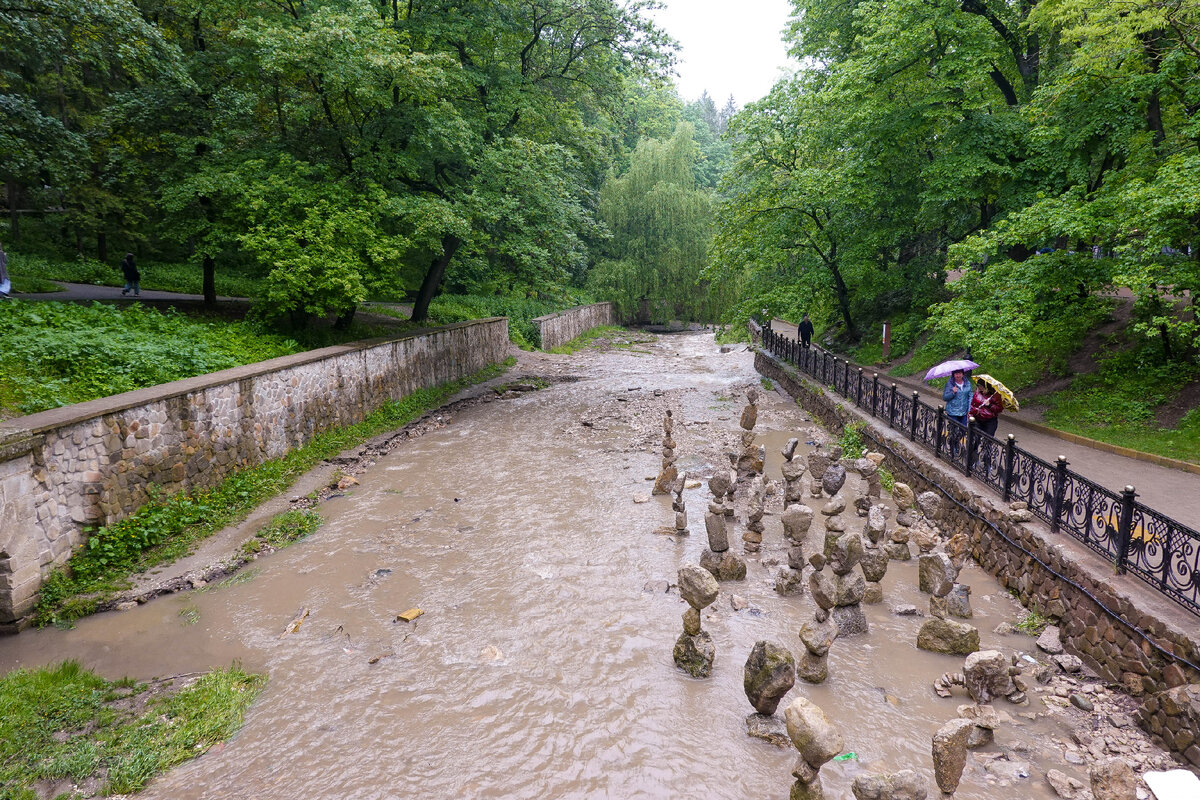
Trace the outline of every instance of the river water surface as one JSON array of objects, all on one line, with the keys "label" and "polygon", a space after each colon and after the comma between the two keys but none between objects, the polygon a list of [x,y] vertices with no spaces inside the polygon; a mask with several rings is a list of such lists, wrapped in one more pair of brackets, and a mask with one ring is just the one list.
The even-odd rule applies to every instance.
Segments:
[{"label": "river water surface", "polygon": [[[756,639],[771,639],[802,653],[797,630],[814,612],[809,596],[780,597],[770,587],[774,564],[785,561],[778,494],[772,498],[762,554],[750,557],[748,581],[722,584],[722,595],[703,617],[718,649],[713,678],[694,680],[674,667],[671,654],[686,606],[675,591],[660,588],[703,551],[706,487],[685,492],[693,535],[681,539],[652,533],[674,521],[667,497],[636,503],[659,468],[662,410],[674,409],[681,466],[705,477],[734,441],[745,389],[760,383],[748,351],[720,353],[710,334],[666,337],[637,351],[584,352],[556,363],[581,379],[514,398],[476,405],[379,461],[350,492],[320,505],[327,523],[307,540],[266,558],[231,582],[81,621],[76,629],[33,631],[0,641],[0,669],[74,658],[109,677],[166,675],[240,663],[271,678],[236,737],[151,784],[145,798],[214,798],[787,798],[795,753],[746,736],[742,667]],[[894,616],[889,606],[911,602],[924,610],[913,561],[891,563],[882,604],[866,607],[871,633],[835,642],[823,686],[797,685],[779,707],[804,694],[825,710],[857,757],[822,769],[827,797],[850,798],[849,783],[858,772],[914,768],[932,777],[930,738],[967,698],[939,699],[929,686],[942,672],[962,670],[962,659],[916,650],[920,618]],[[988,750],[1031,761],[1033,776],[1005,789],[972,758],[957,797],[966,800],[1000,797],[1050,798],[1041,761],[1063,769],[1045,748],[1051,722],[1018,717],[1041,707],[1035,696],[1029,708],[996,703],[1012,719]],[[1000,621],[1014,618],[1017,608],[990,577],[970,565],[959,580],[969,584],[984,647],[1031,648],[1032,639],[990,633]],[[779,479],[779,446],[793,434],[808,442],[819,436],[801,407],[772,391],[760,403],[758,434],[768,446],[767,475]],[[311,610],[298,632],[282,634],[302,607]],[[425,611],[415,622],[396,621],[396,615],[415,606]],[[733,611],[730,594],[745,597],[750,608]],[[856,475],[843,491],[852,502]],[[822,533],[814,523],[812,550]]]}]

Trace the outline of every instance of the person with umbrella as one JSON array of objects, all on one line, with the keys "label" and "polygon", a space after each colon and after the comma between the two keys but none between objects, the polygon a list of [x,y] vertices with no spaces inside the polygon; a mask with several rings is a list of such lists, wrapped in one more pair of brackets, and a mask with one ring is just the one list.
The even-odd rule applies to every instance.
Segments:
[{"label": "person with umbrella", "polygon": [[[960,369],[952,371],[943,392],[946,414],[965,430],[973,396],[969,381],[970,369]],[[952,430],[950,436],[951,454],[952,458],[956,458],[958,453],[961,431]]]}]

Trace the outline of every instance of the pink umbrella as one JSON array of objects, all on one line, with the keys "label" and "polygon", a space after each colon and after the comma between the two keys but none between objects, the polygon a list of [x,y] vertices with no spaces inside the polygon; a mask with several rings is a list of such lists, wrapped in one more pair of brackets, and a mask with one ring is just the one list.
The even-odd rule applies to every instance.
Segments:
[{"label": "pink umbrella", "polygon": [[959,370],[968,371],[978,368],[980,365],[973,361],[965,359],[958,359],[943,362],[931,368],[926,374],[924,380],[928,381],[938,378],[949,376],[954,372]]}]

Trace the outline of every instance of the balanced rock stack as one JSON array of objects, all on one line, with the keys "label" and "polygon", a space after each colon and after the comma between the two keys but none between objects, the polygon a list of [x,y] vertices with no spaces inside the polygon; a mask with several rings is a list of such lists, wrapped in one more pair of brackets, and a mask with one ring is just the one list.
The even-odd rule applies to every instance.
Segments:
[{"label": "balanced rock stack", "polygon": [[881,497],[881,481],[878,469],[878,465],[874,459],[864,457],[856,460],[853,464],[853,469],[861,475],[866,484],[866,496],[878,499]]},{"label": "balanced rock stack", "polygon": [[784,646],[760,639],[754,646],[746,662],[744,669],[744,690],[748,699],[759,715],[772,716],[783,698],[795,683],[795,662],[792,653]]},{"label": "balanced rock stack", "polygon": [[919,590],[932,594],[929,607],[932,618],[923,624],[918,635],[918,647],[929,651],[962,655],[967,655],[979,650],[979,632],[973,626],[947,619],[948,609],[947,597],[953,591],[959,570],[945,552],[921,554],[919,561]]},{"label": "balanced rock stack", "polygon": [[780,568],[775,584],[776,592],[785,595],[797,594],[802,588],[802,572],[805,560],[803,545],[813,519],[813,510],[803,503],[804,491],[801,479],[805,470],[804,463],[794,457],[799,439],[793,438],[786,443],[781,452],[784,458],[782,465],[784,510],[782,521],[785,542],[788,546],[788,566]]},{"label": "balanced rock stack", "polygon": [[828,561],[835,578],[835,604],[832,610],[832,616],[837,625],[839,636],[847,636],[867,633],[870,628],[860,604],[866,592],[866,582],[863,574],[855,569],[861,561],[865,550],[861,535],[855,532],[847,532],[838,538],[831,548]]},{"label": "balanced rock stack", "polygon": [[1021,671],[1014,659],[1012,663],[998,650],[984,650],[971,653],[966,657],[962,673],[946,673],[933,684],[934,691],[941,697],[952,697],[950,686],[962,685],[976,705],[987,706],[995,697],[1003,697],[1016,704],[1024,703],[1027,698],[1025,684],[1019,676]]},{"label": "balanced rock stack", "polygon": [[906,484],[898,482],[893,485],[892,497],[898,509],[897,520],[897,527],[890,532],[888,542],[884,547],[890,559],[906,561],[911,559],[911,552],[909,542],[911,537],[910,528],[914,520],[914,516],[912,512],[915,502],[915,496],[911,488]]},{"label": "balanced rock stack", "polygon": [[740,425],[743,430],[741,435],[742,449],[736,461],[736,472],[739,480],[746,480],[763,472],[763,461],[760,448],[755,447],[753,430],[757,421],[757,400],[759,395],[756,389],[751,388],[747,394],[748,404],[743,410],[740,421]]},{"label": "balanced rock stack", "polygon": [[763,537],[764,526],[762,519],[765,513],[766,490],[763,475],[756,475],[752,481],[749,493],[748,504],[748,522],[742,536],[745,553],[756,553],[760,551]]},{"label": "balanced rock stack", "polygon": [[810,577],[810,584],[817,607],[813,621],[804,623],[798,635],[807,650],[797,666],[797,674],[808,683],[822,683],[828,678],[827,655],[838,634],[838,628],[831,616],[831,610],[836,604],[836,581],[821,572],[826,562],[823,554],[813,554],[812,561],[815,571]]},{"label": "balanced rock stack", "polygon": [[810,493],[813,498],[822,498],[822,480],[825,473],[834,459],[831,453],[823,449],[817,449],[809,453],[807,457],[808,467],[811,478]]},{"label": "balanced rock stack", "polygon": [[840,734],[834,729],[821,709],[805,698],[801,697],[793,701],[784,712],[788,735],[800,754],[791,773],[796,780],[789,793],[789,800],[825,800],[819,774],[820,767],[842,751],[842,740]]},{"label": "balanced rock stack", "polygon": [[865,530],[866,541],[862,558],[860,562],[866,585],[863,603],[877,603],[883,600],[881,582],[887,571],[890,560],[888,552],[881,546],[886,534],[888,508],[877,503],[871,506],[867,513],[867,522]]},{"label": "balanced rock stack", "polygon": [[706,677],[710,675],[715,655],[715,648],[710,634],[702,630],[700,611],[714,602],[719,594],[719,588],[715,579],[708,570],[693,564],[686,564],[678,571],[678,584],[681,595],[690,607],[683,613],[684,631],[676,641],[673,651],[674,661],[678,667],[694,677]]},{"label": "balanced rock stack", "polygon": [[746,565],[743,559],[729,550],[728,519],[733,513],[732,503],[725,505],[726,496],[731,496],[736,477],[731,470],[718,468],[709,481],[709,487],[713,497],[705,517],[705,522],[709,545],[701,555],[700,566],[707,570],[718,580],[744,580],[746,575]]},{"label": "balanced rock stack", "polygon": [[689,475],[685,473],[675,480],[670,487],[673,495],[672,508],[675,513],[675,535],[689,535],[686,507],[683,500],[683,494]]},{"label": "balanced rock stack", "polygon": [[663,421],[664,437],[662,441],[662,467],[653,487],[652,494],[657,495],[669,493],[671,485],[678,479],[678,472],[674,465],[676,460],[676,443],[672,437],[674,420],[671,411],[667,410]]}]

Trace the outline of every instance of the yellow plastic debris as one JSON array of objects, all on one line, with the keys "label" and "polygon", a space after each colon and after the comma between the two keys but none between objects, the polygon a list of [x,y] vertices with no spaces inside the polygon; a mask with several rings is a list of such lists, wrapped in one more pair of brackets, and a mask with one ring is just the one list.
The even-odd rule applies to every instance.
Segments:
[{"label": "yellow plastic debris", "polygon": [[398,621],[402,620],[411,622],[425,613],[421,608],[412,608],[397,615],[396,620]]}]

